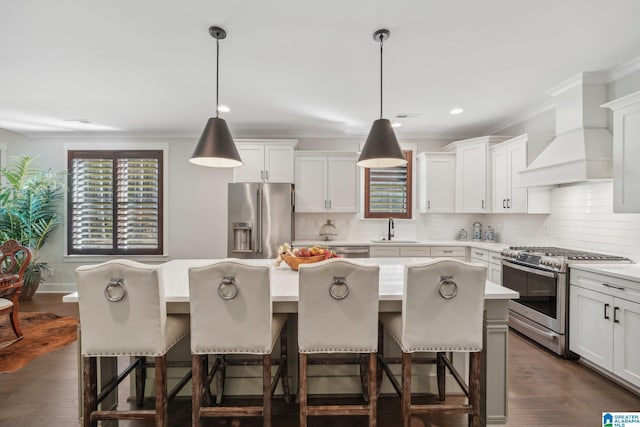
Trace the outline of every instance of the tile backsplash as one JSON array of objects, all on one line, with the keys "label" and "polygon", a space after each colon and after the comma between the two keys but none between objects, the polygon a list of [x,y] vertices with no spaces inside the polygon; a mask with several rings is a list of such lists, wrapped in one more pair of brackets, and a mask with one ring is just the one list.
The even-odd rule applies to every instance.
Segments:
[{"label": "tile backsplash", "polygon": [[[395,220],[395,240],[443,240],[456,239],[459,228],[465,228],[470,236],[473,222],[480,221],[484,229],[489,225],[496,230],[497,241],[515,245],[551,245],[626,256],[640,263],[640,214],[613,214],[612,199],[612,181],[596,181],[557,187],[552,190],[551,215],[499,214],[418,214],[414,220]],[[387,220],[361,220],[358,214],[319,214],[297,213],[296,218],[296,240],[319,239],[319,229],[330,218],[338,230],[337,240],[356,240],[365,241],[386,237]]]}]

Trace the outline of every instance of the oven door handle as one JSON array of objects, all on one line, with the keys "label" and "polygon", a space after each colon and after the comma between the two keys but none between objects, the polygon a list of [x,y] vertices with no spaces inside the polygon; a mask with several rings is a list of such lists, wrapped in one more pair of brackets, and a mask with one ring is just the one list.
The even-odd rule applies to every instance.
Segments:
[{"label": "oven door handle", "polygon": [[549,340],[553,341],[557,341],[559,336],[558,334],[551,332],[542,331],[537,328],[530,325],[518,319],[511,316],[510,321],[515,323],[531,332],[543,337]]},{"label": "oven door handle", "polygon": [[503,260],[502,265],[519,270],[539,275],[552,278],[557,278],[558,273],[527,267],[522,265],[510,262]]}]

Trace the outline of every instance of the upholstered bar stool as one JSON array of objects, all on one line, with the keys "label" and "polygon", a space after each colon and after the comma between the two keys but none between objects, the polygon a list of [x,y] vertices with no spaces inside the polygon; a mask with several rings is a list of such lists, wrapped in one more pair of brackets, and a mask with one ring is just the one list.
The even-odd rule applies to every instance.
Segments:
[{"label": "upholstered bar stool", "polygon": [[[83,426],[97,426],[98,420],[112,420],[153,419],[157,427],[168,425],[168,403],[188,380],[190,372],[171,393],[167,394],[167,365],[166,352],[189,332],[189,320],[187,315],[167,315],[163,290],[156,267],[127,260],[114,260],[96,265],[82,266],[76,269],[75,275],[78,292],[81,338],[81,353],[83,361]],[[136,373],[136,402],[140,407],[143,403],[147,358],[153,358],[155,366],[155,409],[113,410],[98,409],[98,405],[135,369]],[[98,391],[97,380],[97,357],[134,356],[136,360],[112,381]]]},{"label": "upholstered bar stool", "polygon": [[[483,342],[483,319],[486,266],[445,258],[406,267],[402,307],[402,313],[380,313],[380,319],[384,327],[399,345],[402,351],[402,381],[401,394],[403,427],[409,427],[411,414],[449,413],[469,413],[469,426],[480,427],[480,367]],[[411,355],[417,352],[437,352],[437,377],[440,401],[434,404],[418,405],[411,404]],[[468,399],[468,403],[447,404],[445,400],[445,366],[449,369]],[[469,384],[467,385],[446,354],[453,352],[469,352]],[[396,390],[401,389],[394,376],[388,375]]]},{"label": "upholstered bar stool", "polygon": [[24,274],[32,256],[30,249],[21,245],[17,240],[8,240],[0,246],[0,315],[5,314],[9,314],[12,327],[17,339],[3,344],[2,347],[12,343],[22,338],[23,334],[20,327],[19,320],[19,297],[24,281]]},{"label": "upholstered bar stool", "polygon": [[[376,426],[377,406],[376,374],[377,370],[378,327],[379,266],[366,265],[339,259],[332,259],[316,264],[304,264],[299,267],[299,279],[298,328],[300,427],[307,427],[307,416],[330,415],[364,415],[369,417],[369,426]],[[307,373],[308,355],[323,353],[363,353],[368,355],[367,402],[359,405],[308,405],[307,396]]]},{"label": "upholstered bar stool", "polygon": [[[270,267],[250,265],[237,259],[226,259],[203,267],[189,268],[192,369],[193,373],[192,412],[193,426],[199,426],[202,417],[262,416],[264,427],[271,426],[271,400],[279,379],[281,380],[285,401],[289,402],[289,391],[287,361],[286,330],[287,314],[272,314]],[[211,380],[217,375],[220,379],[218,385],[219,391],[224,384],[224,376],[217,370],[225,364],[233,364],[232,360],[225,360],[224,355],[262,355],[261,359],[235,361],[243,365],[261,364],[263,368],[262,406],[205,406],[209,393]],[[281,360],[273,361],[279,365],[273,384],[271,377],[272,353],[279,336],[281,340]],[[216,361],[210,372],[208,366],[208,355],[217,355]]]}]

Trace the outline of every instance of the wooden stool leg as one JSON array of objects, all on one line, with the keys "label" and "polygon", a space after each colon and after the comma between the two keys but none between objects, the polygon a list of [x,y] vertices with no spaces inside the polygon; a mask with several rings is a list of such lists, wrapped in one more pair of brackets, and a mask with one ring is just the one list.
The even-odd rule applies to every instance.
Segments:
[{"label": "wooden stool leg", "polygon": [[378,362],[376,353],[369,353],[369,360],[368,379],[369,383],[368,387],[369,409],[369,427],[376,427],[377,425],[377,379],[377,366]]},{"label": "wooden stool leg", "polygon": [[201,406],[208,406],[212,405],[213,399],[210,388],[210,383],[207,382],[208,375],[209,371],[209,359],[208,355],[203,355],[201,358],[202,363],[202,367],[201,386],[203,389],[203,393],[201,402]]},{"label": "wooden stool leg", "polygon": [[139,408],[143,406],[144,402],[145,393],[146,373],[146,357],[142,356],[137,358],[137,363],[135,373],[136,382],[135,380],[136,394],[136,406]]},{"label": "wooden stool leg", "polygon": [[203,356],[195,353],[192,357],[192,427],[200,427],[200,407],[202,406],[203,388]]},{"label": "wooden stool leg", "polygon": [[156,427],[164,427],[168,425],[168,411],[167,388],[167,356],[166,355],[160,356],[155,358],[155,397]]},{"label": "wooden stool leg", "polygon": [[288,361],[288,333],[287,335],[288,322],[285,322],[281,333],[280,342],[280,353],[281,375],[281,381],[283,392],[283,396],[286,403],[291,403],[291,396],[289,384]]},{"label": "wooden stool leg", "polygon": [[270,353],[263,356],[263,427],[271,427],[271,366],[272,362]]},{"label": "wooden stool leg", "polygon": [[[384,327],[380,321],[378,324],[378,353],[383,359],[384,355]],[[377,394],[379,394],[383,378],[384,372],[381,363],[378,363],[377,370],[376,384]]]},{"label": "wooden stool leg", "polygon": [[300,427],[307,427],[307,353],[299,353],[299,397],[300,407],[299,411],[299,415]]},{"label": "wooden stool leg", "polygon": [[12,328],[17,337],[19,338],[23,336],[23,332],[21,330],[19,323],[19,313],[17,305],[17,297],[16,300],[14,304],[13,311],[11,312],[10,319]]},{"label": "wooden stool leg", "polygon": [[442,352],[438,352],[436,355],[437,377],[437,383],[439,400],[444,402],[446,391],[446,373],[445,364],[443,358],[447,356]]},{"label": "wooden stool leg", "polygon": [[403,427],[410,427],[411,409],[411,353],[402,352],[402,420]]},{"label": "wooden stool leg", "polygon": [[469,391],[469,402],[473,407],[473,413],[469,415],[469,427],[480,427],[480,416],[481,386],[481,352],[471,352],[470,355]]},{"label": "wooden stool leg", "polygon": [[83,427],[97,427],[98,421],[91,422],[91,413],[97,410],[97,359],[94,357],[83,357]]},{"label": "wooden stool leg", "polygon": [[224,387],[226,376],[225,355],[219,355],[220,361],[216,381],[216,402],[218,405],[221,404],[223,396]]},{"label": "wooden stool leg", "polygon": [[366,354],[360,354],[359,356],[360,362],[359,366],[360,370],[361,391],[364,402],[367,403],[369,402],[369,390],[368,381],[369,367],[368,358]]}]

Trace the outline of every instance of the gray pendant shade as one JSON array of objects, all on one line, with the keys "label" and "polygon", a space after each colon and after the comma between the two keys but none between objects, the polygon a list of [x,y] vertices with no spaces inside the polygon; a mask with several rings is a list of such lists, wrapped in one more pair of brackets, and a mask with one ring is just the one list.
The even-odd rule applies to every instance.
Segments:
[{"label": "gray pendant shade", "polygon": [[226,121],[218,117],[209,118],[209,119],[198,143],[189,161],[194,164],[203,166],[214,167],[234,167],[241,166],[243,163],[237,150]]},{"label": "gray pendant shade", "polygon": [[376,168],[381,168],[401,166],[408,164],[399,145],[392,126],[388,119],[376,119],[373,123],[370,131],[356,165],[361,167]]}]

